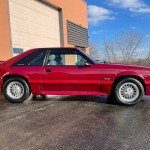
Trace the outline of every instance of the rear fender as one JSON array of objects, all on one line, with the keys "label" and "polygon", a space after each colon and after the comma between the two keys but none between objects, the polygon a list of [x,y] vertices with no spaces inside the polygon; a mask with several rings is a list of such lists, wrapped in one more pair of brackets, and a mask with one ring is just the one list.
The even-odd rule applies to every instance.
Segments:
[{"label": "rear fender", "polygon": [[36,84],[34,84],[34,81],[30,81],[28,76],[24,74],[5,74],[0,80],[0,91],[2,94],[3,83],[8,79],[12,77],[19,77],[24,79],[28,84],[32,93],[38,93],[39,95],[40,91],[40,86],[39,86]]}]

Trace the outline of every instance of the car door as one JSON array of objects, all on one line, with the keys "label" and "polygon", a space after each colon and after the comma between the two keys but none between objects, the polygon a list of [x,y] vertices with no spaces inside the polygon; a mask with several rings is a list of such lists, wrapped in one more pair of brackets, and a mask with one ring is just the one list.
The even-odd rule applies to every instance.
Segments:
[{"label": "car door", "polygon": [[45,94],[50,94],[55,91],[57,95],[58,93],[56,92],[78,92],[79,94],[83,92],[97,92],[99,91],[100,83],[100,71],[96,66],[96,65],[92,63],[89,59],[84,56],[75,49],[67,49],[63,48],[65,49],[53,49],[49,50],[49,54],[48,54],[46,63],[45,64],[42,69],[41,76],[41,85],[42,89]]}]

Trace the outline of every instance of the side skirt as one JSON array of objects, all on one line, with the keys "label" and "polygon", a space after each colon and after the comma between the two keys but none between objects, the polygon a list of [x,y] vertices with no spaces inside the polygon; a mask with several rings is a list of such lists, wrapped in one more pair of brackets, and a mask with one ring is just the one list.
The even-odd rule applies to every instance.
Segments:
[{"label": "side skirt", "polygon": [[42,92],[41,93],[41,94],[46,95],[95,95],[108,96],[108,94],[107,93],[97,92],[86,91],[82,92],[76,91],[50,91],[46,92],[48,91],[44,91]]}]

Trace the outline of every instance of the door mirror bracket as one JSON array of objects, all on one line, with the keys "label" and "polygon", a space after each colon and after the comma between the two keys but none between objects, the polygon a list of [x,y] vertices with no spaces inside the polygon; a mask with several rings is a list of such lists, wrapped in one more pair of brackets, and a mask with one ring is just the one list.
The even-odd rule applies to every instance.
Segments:
[{"label": "door mirror bracket", "polygon": [[92,64],[88,62],[86,62],[85,61],[84,66],[91,66]]}]

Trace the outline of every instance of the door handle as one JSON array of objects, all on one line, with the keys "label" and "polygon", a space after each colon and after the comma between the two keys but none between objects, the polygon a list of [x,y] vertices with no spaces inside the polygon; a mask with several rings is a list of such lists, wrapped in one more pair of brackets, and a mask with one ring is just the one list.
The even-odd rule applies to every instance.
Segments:
[{"label": "door handle", "polygon": [[45,72],[52,72],[52,70],[50,69],[45,69]]}]

